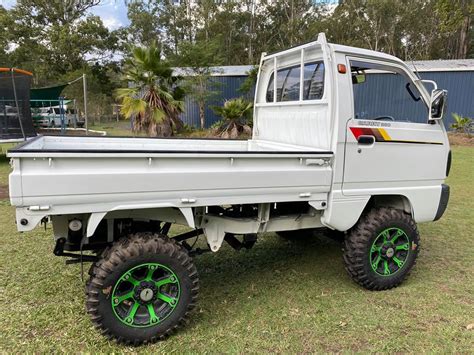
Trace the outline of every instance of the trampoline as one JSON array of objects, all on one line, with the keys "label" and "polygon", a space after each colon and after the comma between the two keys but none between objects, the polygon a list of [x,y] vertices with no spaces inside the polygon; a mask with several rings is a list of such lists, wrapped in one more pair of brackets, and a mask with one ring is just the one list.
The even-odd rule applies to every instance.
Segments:
[{"label": "trampoline", "polygon": [[31,116],[30,101],[30,90],[32,75],[30,72],[15,68],[0,68],[0,143],[5,142],[12,142],[25,140],[36,135]]}]

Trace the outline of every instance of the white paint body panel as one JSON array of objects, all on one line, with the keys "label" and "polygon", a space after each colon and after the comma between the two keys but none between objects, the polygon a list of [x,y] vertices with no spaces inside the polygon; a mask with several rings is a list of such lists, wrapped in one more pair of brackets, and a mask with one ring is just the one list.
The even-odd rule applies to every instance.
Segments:
[{"label": "white paint body panel", "polygon": [[[190,140],[161,139],[81,137],[40,137],[29,146],[25,145],[30,149],[39,149],[44,152],[10,153],[18,167],[10,176],[10,196],[12,203],[23,209],[19,219],[27,216],[81,213],[95,213],[138,208],[173,207],[183,208],[231,204],[267,203],[293,201],[326,201],[331,183],[331,153],[294,147],[289,153],[286,145],[252,141]],[[35,211],[30,207],[38,205],[50,206],[47,211]],[[32,223],[24,227],[18,223],[20,230],[28,230],[34,227]],[[66,149],[73,146],[79,147],[70,152]],[[65,146],[64,151],[54,151]],[[123,153],[115,151],[123,148]]]}]

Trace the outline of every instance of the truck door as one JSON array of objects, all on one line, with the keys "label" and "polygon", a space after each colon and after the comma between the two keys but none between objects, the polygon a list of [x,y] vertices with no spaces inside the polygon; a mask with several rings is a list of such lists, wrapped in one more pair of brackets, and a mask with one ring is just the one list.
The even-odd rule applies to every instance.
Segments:
[{"label": "truck door", "polygon": [[348,195],[369,195],[393,193],[397,194],[407,188],[440,184],[440,180],[444,179],[448,146],[444,129],[441,123],[428,122],[428,106],[405,69],[400,66],[370,60],[350,59],[352,87],[352,116],[346,123],[345,157],[343,179],[343,194]]}]

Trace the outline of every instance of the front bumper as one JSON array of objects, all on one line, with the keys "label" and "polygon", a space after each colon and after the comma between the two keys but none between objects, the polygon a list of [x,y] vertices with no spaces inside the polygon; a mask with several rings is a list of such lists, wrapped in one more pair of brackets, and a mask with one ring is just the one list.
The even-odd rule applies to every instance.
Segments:
[{"label": "front bumper", "polygon": [[449,199],[450,193],[450,189],[449,185],[443,184],[441,186],[441,194],[439,203],[436,215],[434,219],[434,221],[436,221],[440,219],[443,215],[447,207]]}]

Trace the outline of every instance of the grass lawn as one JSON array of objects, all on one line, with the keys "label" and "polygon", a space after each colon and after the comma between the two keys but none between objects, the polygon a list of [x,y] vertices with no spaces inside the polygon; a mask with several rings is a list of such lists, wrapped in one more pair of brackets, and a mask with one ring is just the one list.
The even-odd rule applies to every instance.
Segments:
[{"label": "grass lawn", "polygon": [[[144,132],[140,132],[136,133],[131,130],[130,123],[128,120],[122,120],[118,122],[117,121],[101,122],[102,123],[97,122],[88,127],[92,130],[106,131],[108,136],[130,136],[145,137],[148,135]],[[210,133],[206,130],[193,129],[193,130],[178,134],[177,137],[190,138],[201,138],[205,137]]]},{"label": "grass lawn", "polygon": [[[14,211],[7,200],[0,200],[0,335],[0,350],[7,353],[37,352],[133,352],[137,350],[156,353],[233,352],[286,352],[290,353],[355,351],[360,352],[473,352],[474,330],[469,330],[474,322],[474,147],[453,147],[453,167],[448,181],[452,189],[451,200],[446,214],[440,221],[421,225],[421,252],[416,266],[408,280],[401,286],[390,291],[372,292],[364,290],[351,281],[343,269],[340,246],[323,238],[289,243],[272,234],[263,235],[252,250],[236,252],[225,246],[218,254],[206,254],[196,258],[201,290],[199,304],[189,326],[165,341],[137,349],[120,346],[106,340],[93,327],[84,308],[84,284],[80,278],[80,265],[65,266],[63,258],[53,256],[52,231],[39,228],[32,232],[18,234],[14,224]],[[0,185],[6,183],[9,169],[6,159],[0,159]]]},{"label": "grass lawn", "polygon": [[131,129],[130,122],[127,120],[123,120],[118,122],[117,121],[103,122],[97,122],[90,124],[88,128],[92,130],[105,131],[107,132],[107,135],[114,136],[133,136]]}]

